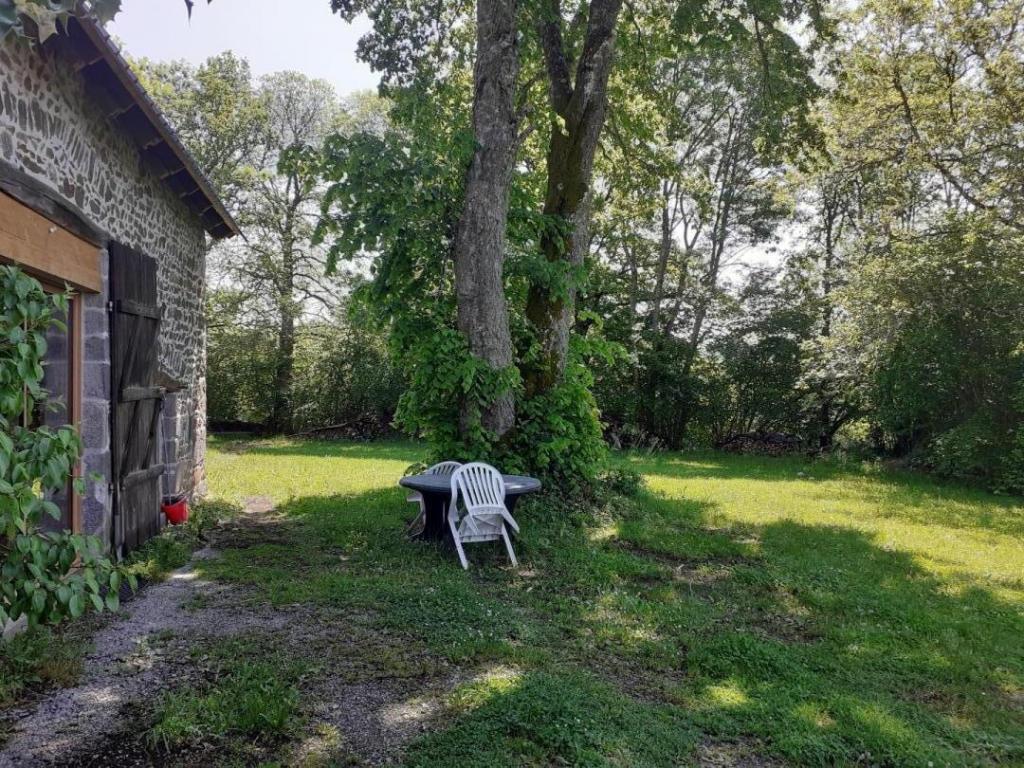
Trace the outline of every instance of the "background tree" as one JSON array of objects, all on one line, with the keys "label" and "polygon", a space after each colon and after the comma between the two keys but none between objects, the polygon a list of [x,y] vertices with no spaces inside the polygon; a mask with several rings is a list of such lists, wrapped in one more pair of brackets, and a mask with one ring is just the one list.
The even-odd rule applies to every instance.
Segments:
[{"label": "background tree", "polygon": [[[520,140],[517,164],[506,182],[510,203],[504,229],[509,239],[505,264],[494,257],[494,241],[473,244],[474,264],[504,276],[503,289],[522,392],[517,392],[516,422],[502,437],[493,430],[466,430],[465,407],[454,421],[463,425],[460,448],[447,444],[444,449],[478,457],[494,455],[538,471],[569,475],[591,471],[599,451],[599,428],[586,364],[609,351],[597,343],[600,323],[579,323],[575,297],[584,279],[592,242],[589,228],[592,176],[606,114],[610,81],[618,58],[616,44],[623,21],[621,3],[598,0],[566,7],[556,2],[504,4],[490,8],[486,24],[473,27],[470,6],[452,5],[445,25],[423,24],[430,16],[425,5],[410,0],[401,4],[378,2],[335,2],[334,7],[349,17],[365,10],[374,22],[373,32],[361,42],[361,56],[383,71],[385,88],[402,105],[435,98],[441,90],[463,100],[462,115],[472,114],[476,123],[456,123],[456,131],[431,125],[426,132],[452,138],[446,161],[462,157],[471,175],[463,177],[456,201],[443,209],[444,215],[459,214],[437,228],[439,233],[454,229],[456,251],[471,233],[462,225],[474,215],[476,198],[467,206],[465,179],[474,180],[484,154]],[[760,42],[763,83],[787,87],[777,109],[796,121],[810,89],[789,90],[791,82],[803,83],[809,61],[776,25],[800,16],[802,9],[765,7],[742,31],[721,29],[712,46],[723,46],[727,37]],[[655,47],[648,55],[656,59],[681,51],[687,35],[733,24],[729,17],[710,10],[698,19],[671,14],[663,5],[631,10],[628,30]],[[440,379],[459,383],[454,392],[443,394],[432,386],[433,396],[466,403],[470,391],[484,413],[517,382],[511,375],[504,386],[494,384],[494,365],[452,364],[453,375]],[[329,159],[328,174],[340,181],[331,199],[354,207],[365,221],[380,204],[378,190],[356,187],[355,153],[346,151]],[[332,208],[323,233],[340,233],[334,248],[339,257],[389,245],[360,237],[351,211],[341,211]],[[518,49],[518,77],[514,94],[509,86],[494,92],[480,88],[481,69],[509,59]],[[428,406],[426,393],[415,388],[408,401],[439,417],[447,409]],[[396,113],[395,120],[421,129],[425,118],[411,110]],[[466,89],[469,57],[476,61],[477,88]],[[476,298],[464,290],[455,297],[458,313]],[[575,467],[558,467],[559,455],[585,457]],[[507,162],[495,165],[489,177],[500,182]],[[442,425],[426,426],[422,418],[416,424],[436,435],[446,432]],[[476,140],[471,153],[458,151],[469,134]],[[497,131],[485,144],[483,120]],[[509,14],[514,16],[519,36],[510,37]],[[489,370],[489,382],[467,383]],[[642,56],[622,58],[622,62],[639,66]],[[442,254],[451,253],[449,242],[438,243]],[[501,35],[493,25],[501,19]]]},{"label": "background tree", "polygon": [[260,170],[247,189],[249,200],[237,217],[245,235],[241,242],[230,244],[215,256],[215,268],[232,281],[244,286],[253,302],[266,302],[269,317],[276,318],[276,356],[270,425],[275,431],[288,432],[292,427],[292,391],[297,322],[304,312],[331,311],[338,303],[342,288],[338,281],[327,278],[324,252],[311,243],[323,191],[315,165],[307,160],[339,122],[340,105],[331,85],[291,72],[273,74],[264,79],[259,90],[268,118],[260,149]]},{"label": "background tree", "polygon": [[[326,275],[325,251],[310,243],[323,191],[315,160],[326,137],[334,132],[381,132],[386,122],[386,107],[378,97],[359,93],[343,104],[328,84],[294,73],[278,73],[254,82],[248,63],[226,52],[195,68],[181,61],[162,64],[143,61],[134,64],[145,84],[230,204],[244,238],[215,246],[208,260],[210,285],[207,297],[209,411],[214,422],[250,422],[278,432],[324,425],[314,420],[347,417],[351,410],[327,403],[311,404],[295,397],[296,387],[308,398],[315,389],[305,380],[296,383],[296,366],[303,377],[315,376],[314,368],[322,364],[324,348],[332,348],[331,330],[346,338],[352,333],[341,307],[358,274]],[[387,425],[396,397],[384,394],[392,400],[374,410]],[[390,373],[381,377],[381,391],[390,392]],[[377,359],[383,372],[391,370],[384,361]]]},{"label": "background tree", "polygon": [[229,51],[209,58],[197,67],[184,61],[156,62],[144,59],[131,63],[146,89],[159,105],[199,164],[215,186],[229,210],[236,212],[246,203],[245,197],[263,158],[269,118],[267,97],[255,86],[248,62]]},{"label": "background tree", "polygon": [[1009,477],[1020,477],[1020,454],[1013,452],[1020,432],[1020,328],[1015,325],[1024,304],[1024,280],[1014,258],[1020,235],[1015,221],[1020,163],[1018,152],[1024,125],[1009,112],[1013,97],[1004,87],[1024,70],[1019,29],[1003,22],[1024,10],[1020,3],[902,6],[880,1],[857,10],[844,28],[844,44],[836,56],[837,87],[823,114],[831,136],[829,161],[807,180],[814,214],[821,286],[833,286],[824,305],[830,312],[813,366],[832,373],[816,378],[859,407],[876,449],[952,475],[975,475],[1009,488]]}]

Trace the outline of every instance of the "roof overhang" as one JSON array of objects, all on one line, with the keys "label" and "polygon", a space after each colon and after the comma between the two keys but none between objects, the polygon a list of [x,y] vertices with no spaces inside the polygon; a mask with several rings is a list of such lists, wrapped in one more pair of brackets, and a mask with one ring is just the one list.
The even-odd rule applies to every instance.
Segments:
[{"label": "roof overhang", "polygon": [[214,190],[212,185],[140,82],[107,32],[88,16],[76,16],[69,20],[65,34],[53,35],[46,45],[58,48],[82,77],[91,96],[114,125],[128,135],[138,147],[144,165],[176,194],[199,218],[205,230],[215,239],[231,237],[240,233],[238,226]]}]

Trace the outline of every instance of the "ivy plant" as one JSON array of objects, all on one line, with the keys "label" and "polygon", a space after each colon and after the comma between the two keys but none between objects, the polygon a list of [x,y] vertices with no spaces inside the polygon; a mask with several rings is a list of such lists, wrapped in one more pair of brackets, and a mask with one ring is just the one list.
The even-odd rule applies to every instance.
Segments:
[{"label": "ivy plant", "polygon": [[[92,0],[86,5],[80,0],[0,0],[0,41],[10,33],[37,42],[44,42],[66,24],[71,16],[87,13],[102,24],[110,22],[121,9],[122,0]],[[195,0],[183,0],[190,16]]]},{"label": "ivy plant", "polygon": [[[69,294],[47,294],[37,281],[12,265],[0,267],[0,624],[26,616],[30,625],[60,622],[68,617],[80,617],[88,608],[116,610],[123,572],[104,556],[98,538],[71,533],[43,531],[41,525],[47,515],[60,520],[61,510],[49,498],[66,487],[81,453],[81,441],[73,426],[32,425],[24,416],[47,404],[48,394],[44,387],[44,361],[47,350],[47,331],[67,329],[60,317],[67,317]],[[82,493],[82,479],[75,479],[75,493]],[[134,590],[134,576],[126,576]]]}]

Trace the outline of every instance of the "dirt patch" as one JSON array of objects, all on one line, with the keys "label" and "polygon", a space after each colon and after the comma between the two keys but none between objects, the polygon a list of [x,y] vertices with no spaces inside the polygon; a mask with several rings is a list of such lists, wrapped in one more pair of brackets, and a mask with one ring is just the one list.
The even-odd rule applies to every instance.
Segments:
[{"label": "dirt patch", "polygon": [[697,569],[709,567],[717,567],[721,568],[750,562],[750,559],[742,556],[700,557],[694,558],[680,557],[643,546],[630,541],[616,540],[612,544],[619,549],[639,557],[657,562],[675,571],[682,569]]},{"label": "dirt patch", "polygon": [[703,593],[733,577],[733,567],[749,561],[744,557],[680,558],[629,542],[615,541],[614,546],[637,557],[649,560],[661,566],[662,572],[661,577],[645,577],[639,580],[645,583],[656,583],[660,581],[672,581],[683,584],[692,594]]},{"label": "dirt patch", "polygon": [[256,496],[244,498],[243,508],[246,513],[252,515],[266,515],[274,510],[274,504],[272,499],[267,496]]},{"label": "dirt patch", "polygon": [[[445,677],[385,679],[346,684],[345,679],[320,678],[308,699],[317,703],[310,715],[309,735],[292,747],[292,761],[327,751],[336,759],[343,758],[356,765],[389,765],[397,762],[406,746],[417,737],[437,728],[445,713],[444,699],[465,678],[454,672]],[[324,750],[324,740],[329,744],[332,736],[336,743]]]},{"label": "dirt patch", "polygon": [[703,742],[698,746],[696,755],[697,765],[703,768],[777,768],[784,765],[782,762],[763,757],[763,747],[753,741],[713,741],[709,740]]}]

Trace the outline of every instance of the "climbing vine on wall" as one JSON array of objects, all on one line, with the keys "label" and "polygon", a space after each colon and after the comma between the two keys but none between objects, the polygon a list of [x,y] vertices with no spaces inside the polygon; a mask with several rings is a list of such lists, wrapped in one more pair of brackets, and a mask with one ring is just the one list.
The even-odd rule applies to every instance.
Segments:
[{"label": "climbing vine on wall", "polygon": [[[80,439],[72,425],[54,427],[33,424],[25,416],[47,405],[48,395],[43,385],[48,330],[63,329],[69,301],[67,294],[47,294],[38,282],[13,266],[0,267],[0,624],[26,616],[30,624],[59,622],[68,617],[77,617],[90,608],[116,610],[123,573],[103,556],[98,538],[64,532],[45,532],[41,526],[47,516],[59,520],[62,513],[51,497],[66,488],[81,452]],[[81,480],[77,480],[75,492],[82,493]],[[133,575],[125,578],[135,587]]]}]

